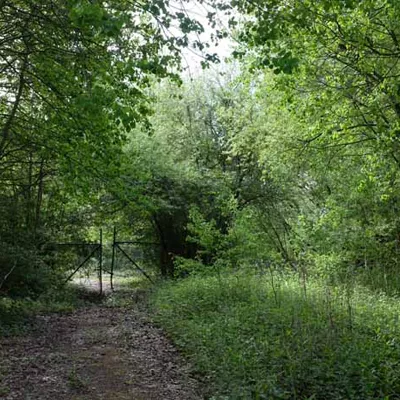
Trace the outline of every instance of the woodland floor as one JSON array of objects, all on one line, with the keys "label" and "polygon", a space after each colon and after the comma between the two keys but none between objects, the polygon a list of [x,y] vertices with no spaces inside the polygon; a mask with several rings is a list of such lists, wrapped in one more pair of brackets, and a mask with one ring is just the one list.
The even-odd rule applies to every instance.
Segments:
[{"label": "woodland floor", "polygon": [[28,335],[17,337],[0,339],[0,382],[4,392],[0,392],[0,398],[8,400],[21,399],[62,400],[66,399],[81,400],[103,399],[108,400],[136,399],[141,400],[190,400],[201,399],[199,385],[190,375],[188,366],[160,329],[151,324],[140,294],[131,291],[124,293],[125,298],[124,306],[111,306],[105,302],[79,309],[69,314],[40,315],[36,317],[34,330]]}]

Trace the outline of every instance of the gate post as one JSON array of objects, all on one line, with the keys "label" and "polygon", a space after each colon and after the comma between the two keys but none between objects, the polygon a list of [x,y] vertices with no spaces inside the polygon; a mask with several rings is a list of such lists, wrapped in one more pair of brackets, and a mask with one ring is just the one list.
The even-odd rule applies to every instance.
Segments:
[{"label": "gate post", "polygon": [[112,257],[110,271],[110,284],[112,292],[114,290],[113,283],[114,266],[115,260],[115,255],[116,237],[116,227],[114,226],[113,232],[113,236],[112,253]]},{"label": "gate post", "polygon": [[99,290],[101,296],[103,292],[102,278],[103,258],[103,232],[101,227],[100,229],[99,256],[99,267],[98,271],[99,283]]}]

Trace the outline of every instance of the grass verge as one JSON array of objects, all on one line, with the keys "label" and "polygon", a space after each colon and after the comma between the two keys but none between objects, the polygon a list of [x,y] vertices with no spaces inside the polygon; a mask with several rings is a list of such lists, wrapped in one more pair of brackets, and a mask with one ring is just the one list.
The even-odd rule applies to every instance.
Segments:
[{"label": "grass verge", "polygon": [[25,333],[32,328],[33,317],[38,314],[43,314],[59,312],[70,312],[79,307],[99,299],[96,293],[89,292],[84,289],[70,285],[58,290],[50,290],[40,296],[36,299],[26,298],[15,299],[8,297],[0,297],[0,336],[5,336],[16,335]]},{"label": "grass verge", "polygon": [[208,383],[214,399],[375,399],[400,399],[400,349],[399,304],[398,299],[374,293],[360,287],[347,288],[328,286],[316,280],[305,283],[294,276],[268,274],[263,276],[233,275],[221,277],[193,277],[174,283],[165,283],[154,293],[152,301],[156,320],[171,336],[175,342],[191,360],[196,369]]}]

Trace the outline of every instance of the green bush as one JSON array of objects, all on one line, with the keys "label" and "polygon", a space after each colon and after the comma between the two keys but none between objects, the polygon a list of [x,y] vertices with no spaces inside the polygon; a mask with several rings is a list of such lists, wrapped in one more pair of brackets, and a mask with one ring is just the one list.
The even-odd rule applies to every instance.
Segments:
[{"label": "green bush", "polygon": [[284,276],[274,273],[257,276],[229,275],[218,277],[194,277],[175,283],[164,284],[155,294],[153,301],[156,319],[169,333],[175,341],[190,358],[196,369],[210,382],[215,399],[382,399],[397,398],[400,391],[400,352],[399,307],[397,300],[383,295],[374,294],[361,288],[343,289],[333,286],[327,286],[318,281],[305,282],[295,276]]},{"label": "green bush", "polygon": [[52,287],[56,287],[65,277],[65,271],[69,260],[65,254],[40,254],[39,251],[32,246],[27,246],[13,245],[0,242],[0,283],[2,284],[0,288],[0,293],[15,298],[19,298],[28,297],[35,298]]}]

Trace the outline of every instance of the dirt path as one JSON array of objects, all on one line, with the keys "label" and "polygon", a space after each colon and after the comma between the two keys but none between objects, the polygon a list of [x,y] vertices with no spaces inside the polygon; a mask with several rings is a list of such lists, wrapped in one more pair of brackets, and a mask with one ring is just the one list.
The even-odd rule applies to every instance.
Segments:
[{"label": "dirt path", "polygon": [[189,377],[188,368],[177,352],[160,330],[151,324],[142,308],[132,300],[131,305],[124,307],[91,306],[66,315],[37,316],[38,326],[36,331],[28,336],[0,340],[0,381],[2,389],[0,398],[8,400],[21,399],[62,400],[66,399],[81,400],[101,399],[106,400],[190,400],[201,399],[197,383]]}]

